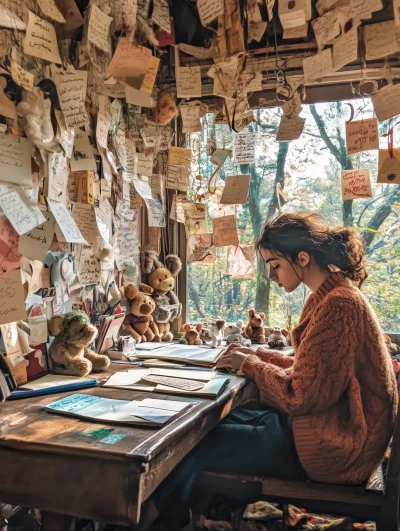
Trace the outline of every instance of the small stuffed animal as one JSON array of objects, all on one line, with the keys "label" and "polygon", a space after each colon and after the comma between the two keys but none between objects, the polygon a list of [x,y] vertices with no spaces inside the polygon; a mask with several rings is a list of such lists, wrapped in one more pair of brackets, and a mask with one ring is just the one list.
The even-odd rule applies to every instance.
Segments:
[{"label": "small stuffed animal", "polygon": [[176,104],[175,99],[171,93],[165,90],[162,90],[157,95],[157,104],[154,113],[154,120],[157,125],[161,126],[165,126],[174,118],[178,115],[178,112]]},{"label": "small stuffed animal", "polygon": [[174,255],[168,255],[165,259],[165,266],[159,259],[159,255],[154,251],[144,251],[141,256],[142,264],[142,272],[147,275],[148,284],[152,287],[154,291],[152,297],[156,305],[154,315],[154,319],[157,324],[162,341],[172,341],[173,335],[170,329],[170,323],[179,317],[181,313],[182,306],[173,290],[175,286],[175,279],[182,267],[182,263],[178,256]]},{"label": "small stuffed animal", "polygon": [[97,336],[97,328],[91,323],[89,318],[85,312],[81,311],[75,311],[60,315],[56,315],[51,318],[49,324],[49,331],[55,338],[51,344],[49,350],[49,355],[51,366],[55,373],[74,376],[85,376],[92,371],[101,371],[107,369],[110,364],[110,360],[107,356],[98,354],[90,349],[89,347]]},{"label": "small stuffed animal", "polygon": [[218,320],[213,320],[211,323],[210,330],[212,343],[212,347],[214,348],[221,345],[224,338],[224,332],[226,321],[223,319],[216,319]]},{"label": "small stuffed animal", "polygon": [[200,333],[203,325],[202,323],[198,323],[194,326],[188,323],[183,325],[184,334],[180,342],[189,345],[200,345],[204,343],[200,337]]},{"label": "small stuffed animal", "polygon": [[154,292],[153,288],[144,284],[140,284],[141,291],[138,291],[133,284],[129,284],[125,289],[125,294],[127,301],[127,308],[129,312],[126,316],[123,323],[125,328],[137,343],[149,341],[160,341],[160,333],[152,315],[155,309],[155,303],[151,296]]},{"label": "small stuffed animal", "polygon": [[271,329],[273,330],[268,339],[268,346],[272,348],[282,348],[286,346],[287,346],[287,341],[286,337],[288,333],[287,329],[282,329],[278,327]]},{"label": "small stuffed animal", "polygon": [[261,344],[264,344],[266,340],[264,332],[264,325],[265,313],[256,313],[254,309],[250,309],[248,312],[250,317],[248,324],[244,330],[243,336],[253,341],[255,341]]},{"label": "small stuffed animal", "polygon": [[386,334],[384,334],[385,341],[389,352],[392,356],[394,356],[399,353],[400,353],[400,348],[397,344],[392,342],[390,336],[389,336]]},{"label": "small stuffed animal", "polygon": [[246,347],[251,347],[251,340],[244,338],[242,334],[243,323],[240,319],[236,324],[237,325],[232,324],[227,326],[224,331],[224,335],[226,339],[228,344],[235,343],[239,344]]}]

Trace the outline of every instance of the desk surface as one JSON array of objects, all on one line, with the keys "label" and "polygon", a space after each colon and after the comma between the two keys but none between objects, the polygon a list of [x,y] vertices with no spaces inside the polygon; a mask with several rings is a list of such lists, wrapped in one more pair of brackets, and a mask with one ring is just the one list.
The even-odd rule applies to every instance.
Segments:
[{"label": "desk surface", "polygon": [[[255,398],[257,394],[255,385],[241,378],[231,376],[231,382],[217,400],[173,396],[173,399],[193,403],[193,407],[163,428],[147,428],[92,422],[52,414],[44,410],[43,406],[69,393],[56,394],[7,402],[0,405],[0,499],[5,502],[35,507],[52,512],[73,516],[77,516],[124,525],[136,524],[140,516],[140,506],[184,456],[232,409]],[[98,387],[79,391],[103,397],[134,400],[148,397],[149,393]],[[107,444],[96,438],[96,430],[110,429],[118,442]],[[98,376],[100,381],[110,375],[105,373]],[[111,371],[121,370],[121,366],[113,365]],[[168,395],[156,395],[162,399]]]}]

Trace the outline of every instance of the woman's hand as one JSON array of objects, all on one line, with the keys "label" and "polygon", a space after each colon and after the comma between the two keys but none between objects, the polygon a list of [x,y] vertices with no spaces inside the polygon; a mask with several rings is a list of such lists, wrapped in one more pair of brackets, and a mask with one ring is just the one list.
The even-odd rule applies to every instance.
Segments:
[{"label": "woman's hand", "polygon": [[[248,348],[242,347],[232,348],[227,350],[216,363],[216,367],[220,369],[224,368],[230,370],[239,370],[243,362],[249,354],[253,354],[254,352],[253,350]],[[243,350],[248,351],[243,353]]]},{"label": "woman's hand", "polygon": [[254,355],[255,353],[256,352],[252,349],[248,347],[244,347],[238,344],[234,343],[233,343],[228,346],[223,355],[224,356],[228,353],[234,351],[240,352],[244,354],[250,354]]}]

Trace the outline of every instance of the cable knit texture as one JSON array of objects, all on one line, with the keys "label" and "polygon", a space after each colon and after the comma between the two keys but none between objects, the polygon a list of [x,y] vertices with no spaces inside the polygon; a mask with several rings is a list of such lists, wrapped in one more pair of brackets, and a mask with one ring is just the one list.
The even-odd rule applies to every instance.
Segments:
[{"label": "cable knit texture", "polygon": [[376,316],[363,294],[339,273],[332,273],[314,294],[309,297],[304,307],[299,324],[292,332],[292,341],[295,351],[294,359],[286,358],[278,354],[259,348],[254,355],[248,355],[241,367],[241,373],[255,381],[261,392],[262,401],[281,410],[290,415],[296,447],[302,465],[309,478],[319,482],[345,484],[358,484],[366,481],[383,456],[392,434],[397,408],[397,387],[391,360],[385,344],[383,333]]}]

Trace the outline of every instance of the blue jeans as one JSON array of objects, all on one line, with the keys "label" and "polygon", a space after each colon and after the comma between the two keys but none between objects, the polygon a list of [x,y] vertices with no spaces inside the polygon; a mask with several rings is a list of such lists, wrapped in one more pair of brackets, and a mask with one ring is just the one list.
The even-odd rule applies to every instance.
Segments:
[{"label": "blue jeans", "polygon": [[153,499],[160,514],[160,519],[167,527],[169,531],[177,531],[186,525],[189,521],[191,498],[194,483],[200,471],[209,470],[228,473],[240,473],[254,475],[267,475],[277,477],[297,479],[306,477],[299,461],[295,447],[291,428],[285,415],[275,409],[261,410],[239,409],[233,411],[193,449],[154,492]]}]

